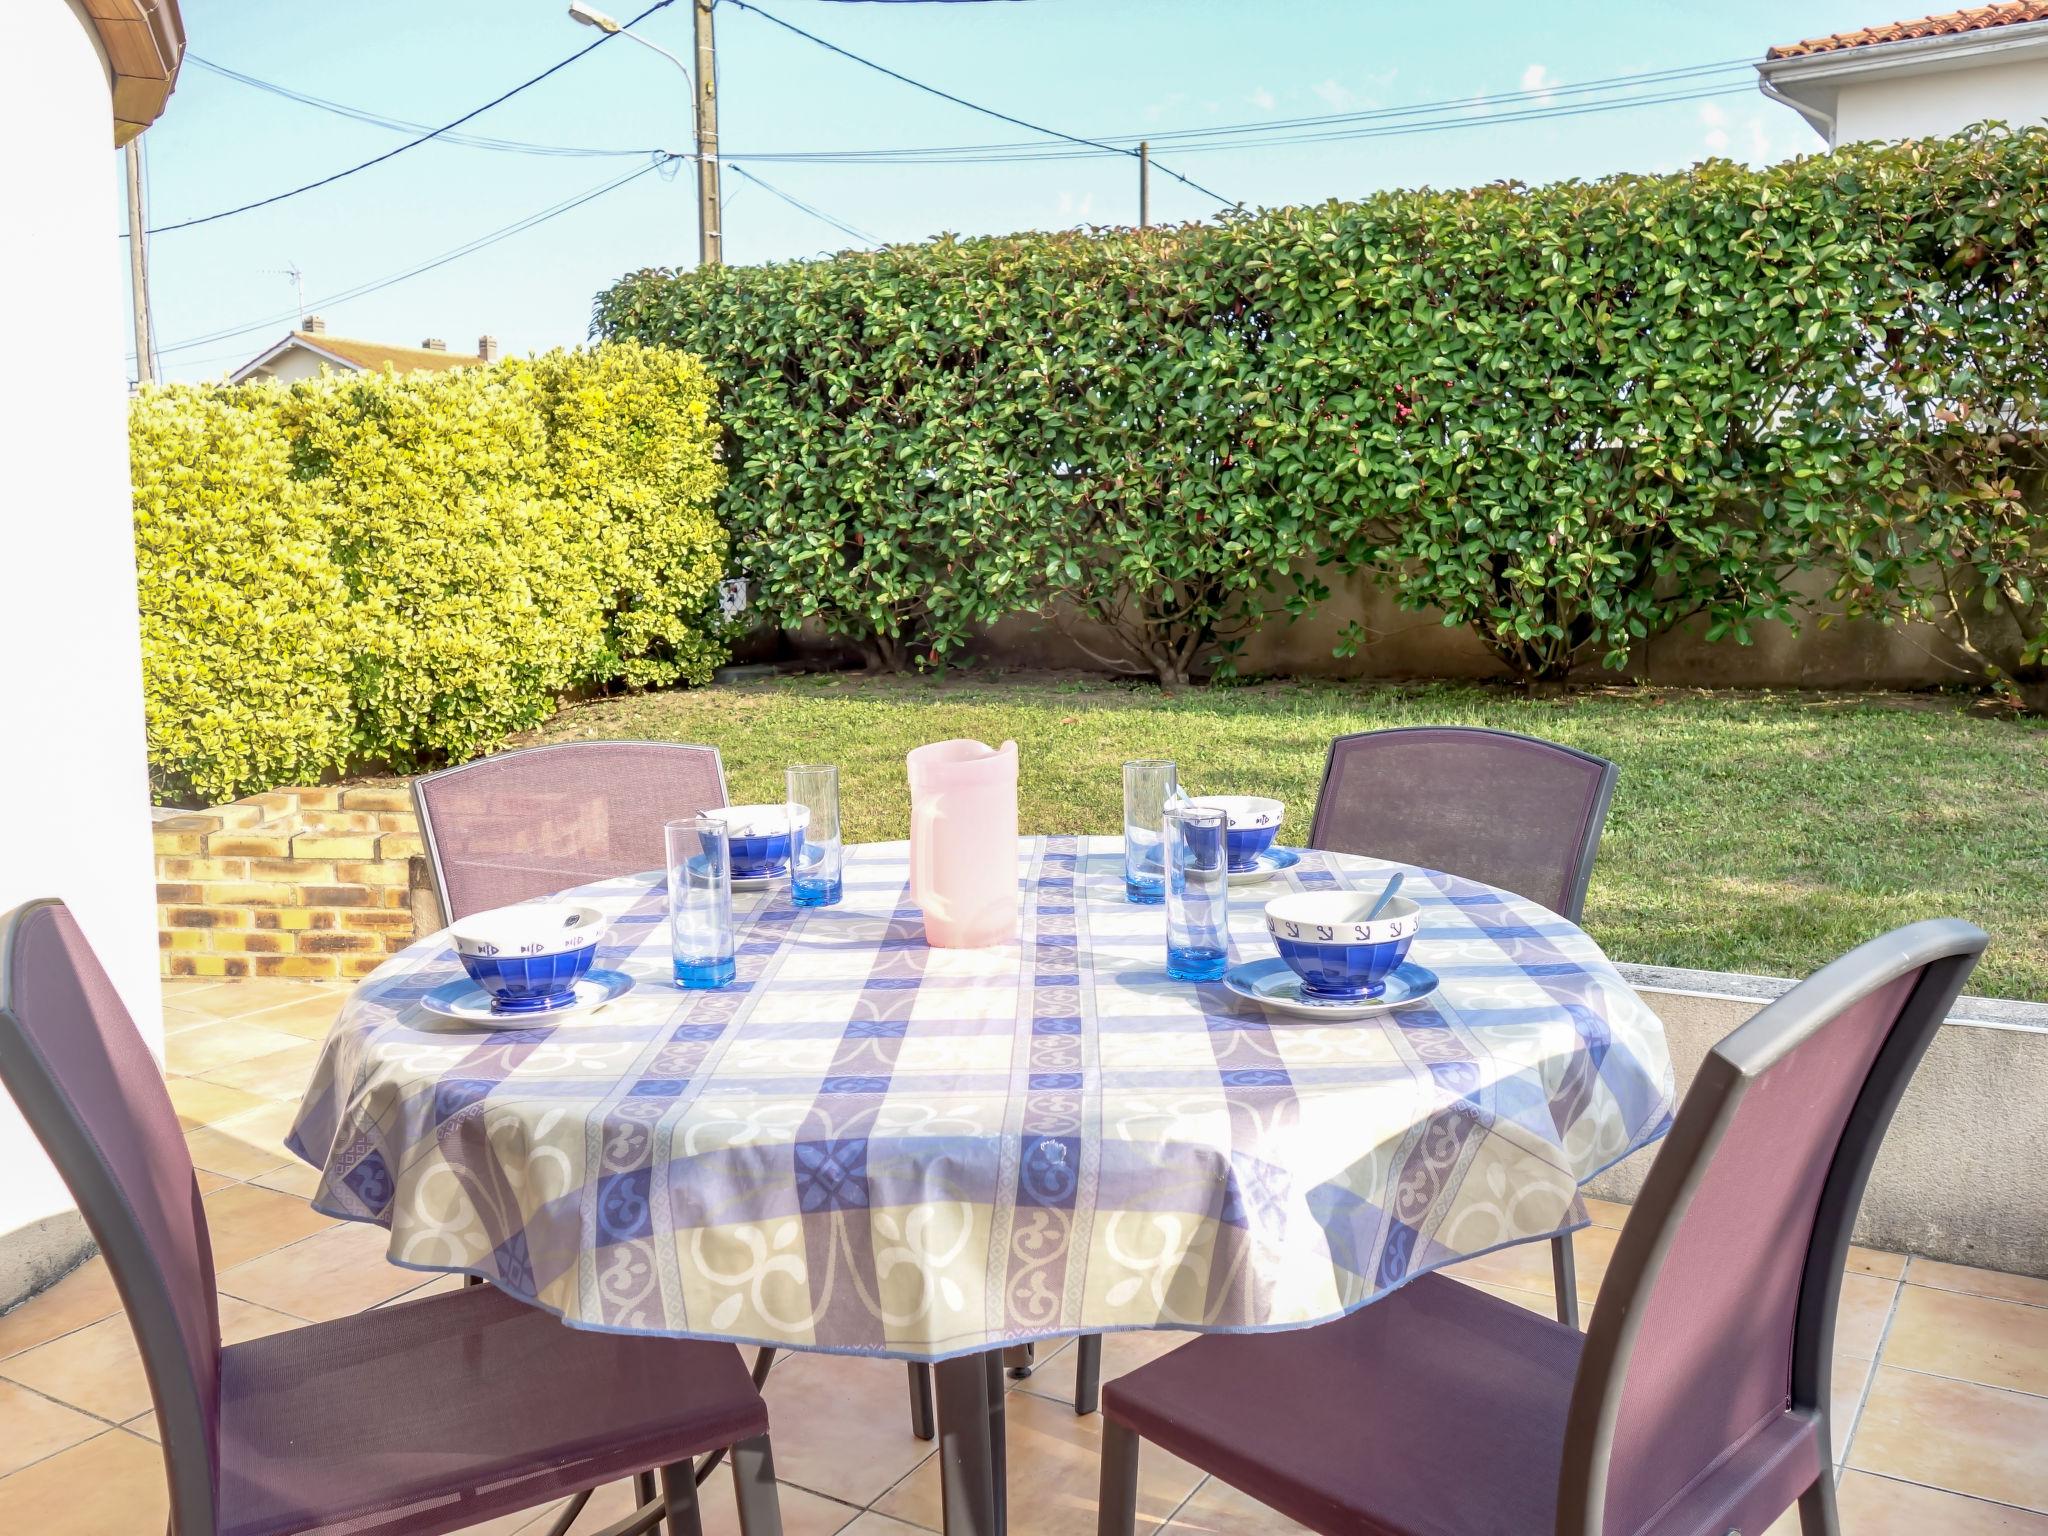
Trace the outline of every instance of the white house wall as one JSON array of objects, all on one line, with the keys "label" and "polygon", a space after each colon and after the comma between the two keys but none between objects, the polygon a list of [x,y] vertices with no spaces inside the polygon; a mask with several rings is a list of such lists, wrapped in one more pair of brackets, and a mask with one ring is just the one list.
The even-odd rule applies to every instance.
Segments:
[{"label": "white house wall", "polygon": [[[9,278],[8,368],[0,373],[0,449],[7,467],[7,490],[0,498],[0,696],[5,702],[5,734],[0,739],[0,910],[46,894],[67,899],[153,1048],[162,1038],[125,415],[122,244],[118,239],[117,166],[107,72],[85,23],[63,0],[8,0],[0,14],[0,199],[17,234],[0,260]],[[15,1108],[0,1089],[0,1308],[78,1252],[71,1200]]]},{"label": "white house wall", "polygon": [[1845,84],[1837,100],[1835,143],[1841,146],[1860,141],[1947,135],[1978,121],[1999,120],[2019,127],[2048,119],[2048,59],[2036,58],[2010,63]]}]

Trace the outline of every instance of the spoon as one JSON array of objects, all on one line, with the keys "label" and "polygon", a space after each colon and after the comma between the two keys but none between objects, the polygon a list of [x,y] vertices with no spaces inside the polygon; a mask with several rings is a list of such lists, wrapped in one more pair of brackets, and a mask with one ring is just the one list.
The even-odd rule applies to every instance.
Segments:
[{"label": "spoon", "polygon": [[1376,919],[1401,888],[1405,877],[1403,872],[1395,872],[1363,920],[1369,922]]}]

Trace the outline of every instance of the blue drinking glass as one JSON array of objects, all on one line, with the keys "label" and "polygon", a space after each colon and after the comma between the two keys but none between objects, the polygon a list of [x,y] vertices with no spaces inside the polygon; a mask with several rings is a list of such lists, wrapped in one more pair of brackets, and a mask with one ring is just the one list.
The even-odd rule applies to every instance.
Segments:
[{"label": "blue drinking glass", "polygon": [[665,823],[667,874],[675,983],[686,989],[710,989],[726,985],[736,978],[735,939],[731,897],[730,848],[725,822],[701,816]]},{"label": "blue drinking glass", "polygon": [[1167,975],[1176,980],[1203,982],[1221,980],[1228,965],[1228,886],[1227,815],[1221,810],[1180,802],[1167,806],[1162,814],[1166,868],[1163,897],[1167,910]]},{"label": "blue drinking glass", "polygon": [[808,813],[806,824],[792,841],[792,904],[798,907],[819,907],[837,904],[843,897],[843,848],[840,825],[838,770],[835,765],[797,765],[786,769],[786,798],[791,805],[803,807]]},{"label": "blue drinking glass", "polygon": [[1124,870],[1126,897],[1132,903],[1154,905],[1164,900],[1165,864],[1162,840],[1162,815],[1168,803],[1178,798],[1177,770],[1174,762],[1162,760],[1137,760],[1124,763]]}]

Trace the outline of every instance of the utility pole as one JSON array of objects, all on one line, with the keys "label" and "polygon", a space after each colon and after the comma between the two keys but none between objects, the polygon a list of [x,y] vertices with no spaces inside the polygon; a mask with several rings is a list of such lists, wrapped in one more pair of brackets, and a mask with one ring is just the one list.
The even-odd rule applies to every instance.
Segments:
[{"label": "utility pole", "polygon": [[146,239],[139,138],[129,140],[125,148],[125,156],[132,300],[137,363],[137,383],[146,385],[154,382],[153,349],[148,295]]},{"label": "utility pole", "polygon": [[1149,227],[1149,173],[1150,169],[1149,154],[1149,142],[1141,141],[1138,147],[1139,177],[1139,225],[1140,229]]},{"label": "utility pole", "polygon": [[700,266],[714,266],[722,264],[722,236],[718,152],[716,70],[713,7],[715,0],[692,0],[695,55],[697,177],[700,230]]}]

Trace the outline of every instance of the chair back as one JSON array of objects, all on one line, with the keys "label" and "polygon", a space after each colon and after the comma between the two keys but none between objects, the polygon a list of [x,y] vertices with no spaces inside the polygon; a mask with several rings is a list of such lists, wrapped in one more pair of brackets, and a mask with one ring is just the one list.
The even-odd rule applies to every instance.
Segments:
[{"label": "chair back", "polygon": [[1508,890],[1578,921],[1618,771],[1603,758],[1537,738],[1485,728],[1446,726],[1401,728],[1346,735],[1333,740],[1307,844],[1318,849],[1375,856],[1449,873]]},{"label": "chair back", "polygon": [[221,1350],[214,1265],[195,1172],[160,1069],[68,909],[58,901],[32,901],[0,919],[0,1078],[74,1195],[113,1275],[145,1365],[171,1485],[172,1531],[210,1535],[215,1530]]},{"label": "chair back", "polygon": [[714,747],[638,741],[601,741],[560,744],[512,751],[418,778],[411,790],[445,921],[615,876],[659,868],[665,861],[663,824],[727,804],[721,757]]},{"label": "chair back", "polygon": [[1902,1092],[1987,942],[1982,931],[1956,920],[1937,920],[1898,929],[1831,963],[1723,1039],[1702,1062],[1620,1237],[1590,1324],[1570,1409],[1560,1487],[1559,1536],[1673,1536],[1677,1531],[1758,1534],[1830,1470],[1829,1388],[1835,1318],[1852,1227],[1872,1163]]}]

